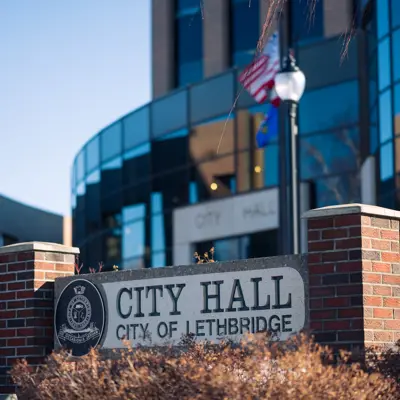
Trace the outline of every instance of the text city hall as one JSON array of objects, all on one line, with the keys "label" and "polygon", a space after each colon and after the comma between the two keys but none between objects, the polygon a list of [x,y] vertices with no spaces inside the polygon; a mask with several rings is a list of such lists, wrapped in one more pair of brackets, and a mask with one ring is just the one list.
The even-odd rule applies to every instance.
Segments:
[{"label": "text city hall", "polygon": [[[224,284],[224,280],[207,281],[198,283],[202,288],[202,303],[201,314],[222,313],[288,309],[292,307],[292,296],[290,292],[283,302],[281,296],[281,282],[284,276],[272,276],[273,288],[273,293],[265,293],[263,278],[258,277],[250,278],[251,296],[245,296],[242,285],[239,279],[234,279],[229,292],[229,298],[222,298],[221,288]],[[116,299],[118,316],[123,319],[132,319],[161,316],[158,305],[160,301],[168,301],[170,305],[169,316],[177,316],[181,315],[179,300],[186,286],[185,282],[176,284],[153,285],[134,287],[124,287],[119,290]],[[235,334],[245,330],[252,332],[259,332],[267,329],[267,320],[263,317],[235,318],[236,322],[228,321],[228,329],[224,329],[225,334]],[[143,331],[147,330],[148,324],[140,324],[140,321],[134,321],[138,324],[118,325],[116,334],[118,338],[135,339],[136,333],[128,334],[134,328]],[[187,333],[198,333],[198,323],[208,323],[210,335],[212,326],[211,322],[215,321],[215,326],[221,325],[220,320],[205,320],[195,322],[195,332],[189,329],[190,321],[186,321],[186,327]],[[283,325],[283,329],[287,331],[291,315],[284,315],[278,325]],[[270,317],[269,324],[278,323],[280,316],[274,315]],[[145,315],[143,308],[144,302],[151,302],[145,310],[151,310]],[[169,331],[167,328],[163,329],[166,337],[168,331],[170,336],[174,330],[171,325]],[[260,318],[265,321],[260,326]],[[282,330],[279,326],[275,331]],[[179,322],[172,322],[173,326]],[[247,284],[245,288],[249,290]],[[247,321],[239,321],[242,319]]]}]

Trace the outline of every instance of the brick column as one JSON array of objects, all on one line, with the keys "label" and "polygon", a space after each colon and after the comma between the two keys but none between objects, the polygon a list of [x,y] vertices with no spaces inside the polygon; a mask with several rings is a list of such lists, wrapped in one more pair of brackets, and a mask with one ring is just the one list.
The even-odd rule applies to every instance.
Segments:
[{"label": "brick column", "polygon": [[359,204],[352,204],[318,209],[306,212],[303,217],[308,219],[308,260],[310,291],[310,326],[318,342],[331,345],[335,348],[362,349],[371,345],[386,346],[393,345],[400,337],[400,276],[399,253],[399,228],[400,212],[379,207]]},{"label": "brick column", "polygon": [[73,275],[75,258],[79,253],[79,249],[51,243],[31,242],[7,246],[0,248],[0,393],[14,393],[14,388],[7,373],[15,360],[19,358],[25,358],[33,365],[38,365],[53,350],[53,317],[54,311],[53,290],[55,278]]}]

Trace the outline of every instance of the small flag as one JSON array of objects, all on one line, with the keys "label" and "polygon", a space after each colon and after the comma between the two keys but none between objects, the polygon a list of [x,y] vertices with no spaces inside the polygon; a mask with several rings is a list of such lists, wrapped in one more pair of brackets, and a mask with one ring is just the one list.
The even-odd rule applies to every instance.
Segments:
[{"label": "small flag", "polygon": [[271,92],[272,87],[273,89],[275,76],[279,70],[280,66],[279,47],[279,36],[277,32],[275,32],[266,44],[262,53],[255,61],[245,68],[239,77],[239,81],[254,99],[259,103],[264,103],[269,97],[270,103],[279,103],[279,99],[275,92]]},{"label": "small flag", "polygon": [[262,148],[267,146],[273,139],[277,137],[278,133],[278,110],[275,106],[271,106],[268,112],[263,120],[260,125],[256,135],[256,140],[258,148]]}]

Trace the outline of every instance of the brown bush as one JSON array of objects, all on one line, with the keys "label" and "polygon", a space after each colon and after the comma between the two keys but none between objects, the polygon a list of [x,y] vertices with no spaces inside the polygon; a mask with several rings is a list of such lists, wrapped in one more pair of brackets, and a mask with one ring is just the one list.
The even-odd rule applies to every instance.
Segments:
[{"label": "brown bush", "polygon": [[[345,355],[335,366],[325,362],[332,359],[332,354],[328,349],[315,344],[304,336],[291,339],[284,345],[272,344],[259,337],[254,337],[243,340],[240,346],[232,346],[230,342],[213,345],[206,343],[195,343],[192,338],[186,338],[184,344],[187,351],[180,351],[178,355],[172,348],[164,351],[137,349],[129,349],[116,359],[102,360],[98,352],[94,351],[77,362],[68,361],[69,357],[66,352],[51,355],[45,365],[33,372],[25,361],[18,362],[12,370],[13,379],[19,387],[19,395],[23,399],[97,399],[242,399],[400,399],[400,389],[386,369],[386,377],[374,371],[374,359],[369,366],[370,372],[366,372],[357,364],[348,364]],[[399,361],[399,353],[393,352],[393,361],[395,355]]]}]

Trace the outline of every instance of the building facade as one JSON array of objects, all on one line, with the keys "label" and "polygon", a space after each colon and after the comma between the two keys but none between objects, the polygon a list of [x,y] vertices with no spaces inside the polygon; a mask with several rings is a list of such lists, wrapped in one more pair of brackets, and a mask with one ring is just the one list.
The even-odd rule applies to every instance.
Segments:
[{"label": "building facade", "polygon": [[[203,9],[198,0],[153,0],[153,101],[106,127],[85,144],[74,160],[72,178],[73,243],[80,248],[84,269],[102,262],[108,270],[115,264],[124,269],[155,267],[191,263],[193,251],[203,252],[214,246],[218,260],[275,255],[279,253],[278,190],[278,143],[274,142],[264,149],[256,149],[255,134],[267,108],[257,104],[236,83],[241,69],[252,59],[269,3],[259,0],[203,0]],[[393,52],[393,63],[387,61],[390,71],[396,70],[394,39],[396,32],[393,21],[378,39],[375,26],[379,18],[376,2],[341,0],[321,0],[317,1],[312,24],[307,17],[307,0],[291,2],[291,34],[298,62],[308,81],[299,108],[299,141],[302,210],[336,204],[363,202],[388,206],[384,199],[395,198],[395,132],[393,116],[395,112],[395,74],[391,72],[385,86],[374,91],[382,65],[378,65],[381,42],[392,44],[380,50]],[[343,58],[343,35],[352,25],[353,20],[361,27],[351,41],[347,57]],[[388,90],[391,110],[379,105]],[[388,15],[396,0],[386,0]],[[392,177],[388,178],[388,165],[392,165]],[[393,126],[391,136],[386,132],[388,125]],[[392,187],[386,182],[392,178]]]},{"label": "building facade", "polygon": [[71,218],[66,217],[26,205],[4,196],[0,196],[0,247],[17,243],[34,241],[58,243],[68,245],[72,245]]}]

